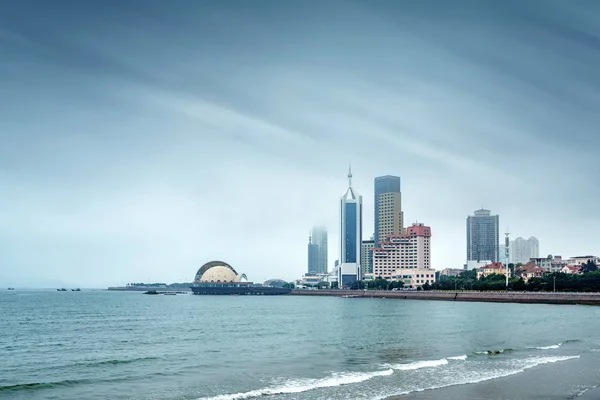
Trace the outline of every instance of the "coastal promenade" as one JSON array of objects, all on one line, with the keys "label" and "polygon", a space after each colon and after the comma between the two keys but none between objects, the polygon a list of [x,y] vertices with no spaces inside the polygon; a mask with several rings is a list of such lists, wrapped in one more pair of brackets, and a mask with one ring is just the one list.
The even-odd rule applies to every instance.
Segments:
[{"label": "coastal promenade", "polygon": [[600,293],[554,292],[486,292],[464,291],[396,291],[374,290],[318,290],[296,289],[291,292],[291,295],[316,296],[332,296],[357,298],[361,297],[370,298],[382,298],[416,300],[431,300],[454,301],[481,302],[526,303],[563,304],[600,305]]}]

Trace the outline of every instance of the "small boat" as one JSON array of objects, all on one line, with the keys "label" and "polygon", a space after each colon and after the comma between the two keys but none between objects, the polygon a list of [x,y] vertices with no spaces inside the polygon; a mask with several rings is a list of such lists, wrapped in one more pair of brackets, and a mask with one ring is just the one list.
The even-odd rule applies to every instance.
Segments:
[{"label": "small boat", "polygon": [[57,291],[62,291],[60,292],[64,291],[68,291],[64,288],[60,288],[62,289],[57,289]]},{"label": "small boat", "polygon": [[12,291],[10,290],[16,290],[14,288],[10,287],[6,290]]},{"label": "small boat", "polygon": [[75,289],[71,289],[71,291],[81,291],[81,289],[79,288]]},{"label": "small boat", "polygon": [[158,295],[159,293],[155,290],[150,290],[145,292],[142,294],[153,295]]}]

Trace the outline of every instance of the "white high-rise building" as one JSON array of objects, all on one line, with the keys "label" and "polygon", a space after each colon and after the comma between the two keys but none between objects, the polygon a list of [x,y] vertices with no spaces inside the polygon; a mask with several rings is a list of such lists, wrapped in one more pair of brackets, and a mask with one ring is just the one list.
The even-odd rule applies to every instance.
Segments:
[{"label": "white high-rise building", "polygon": [[525,239],[521,237],[517,237],[515,240],[510,242],[509,253],[510,251],[510,262],[514,264],[519,264],[517,263],[525,264],[533,258],[539,258],[539,243],[538,239],[534,237],[530,237],[529,239]]},{"label": "white high-rise building", "polygon": [[312,242],[318,247],[317,262],[316,269],[316,273],[321,274],[328,274],[328,246],[327,231],[326,227],[320,226],[315,226],[312,230]]},{"label": "white high-rise building", "polygon": [[350,167],[348,176],[349,182],[349,186],[346,192],[340,199],[340,264],[338,270],[338,283],[339,287],[346,287],[350,286],[356,281],[362,280],[362,271],[360,263],[361,257],[362,231],[362,196],[358,195],[352,187],[352,175]]}]

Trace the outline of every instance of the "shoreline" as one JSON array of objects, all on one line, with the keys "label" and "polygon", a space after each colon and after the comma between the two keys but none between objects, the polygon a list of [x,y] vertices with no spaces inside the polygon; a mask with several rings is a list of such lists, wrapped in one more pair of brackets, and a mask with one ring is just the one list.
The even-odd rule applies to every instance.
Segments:
[{"label": "shoreline", "polygon": [[392,291],[370,290],[317,290],[295,289],[289,295],[316,296],[326,296],[356,298],[387,298],[394,299],[417,300],[461,301],[470,302],[491,302],[537,304],[559,304],[582,305],[600,305],[600,293],[554,292],[486,292],[454,291]]}]

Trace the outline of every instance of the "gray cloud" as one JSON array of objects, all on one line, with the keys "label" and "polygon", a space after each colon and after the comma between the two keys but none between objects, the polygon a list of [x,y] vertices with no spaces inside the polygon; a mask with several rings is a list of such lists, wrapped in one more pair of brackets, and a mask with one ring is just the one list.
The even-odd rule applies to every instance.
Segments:
[{"label": "gray cloud", "polygon": [[570,255],[596,252],[598,213],[596,209],[598,136],[600,7],[594,2],[385,2],[178,2],[138,1],[93,3],[28,1],[0,6],[0,194],[0,281],[7,283],[28,281],[98,286],[144,280],[189,280],[199,265],[212,258],[226,259],[257,282],[272,277],[294,278],[305,271],[307,231],[315,223],[329,226],[331,265],[338,253],[338,197],[345,192],[347,163],[352,160],[356,188],[365,198],[365,232],[368,238],[373,228],[373,176],[393,173],[403,177],[403,204],[407,221],[421,221],[433,226],[433,266],[439,269],[461,265],[465,258],[464,218],[481,204],[500,214],[501,224],[516,235],[539,237],[542,252]]}]

